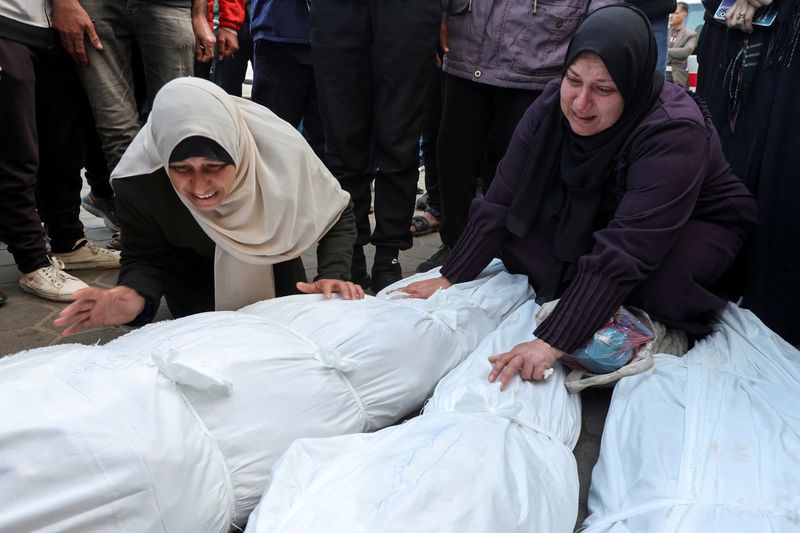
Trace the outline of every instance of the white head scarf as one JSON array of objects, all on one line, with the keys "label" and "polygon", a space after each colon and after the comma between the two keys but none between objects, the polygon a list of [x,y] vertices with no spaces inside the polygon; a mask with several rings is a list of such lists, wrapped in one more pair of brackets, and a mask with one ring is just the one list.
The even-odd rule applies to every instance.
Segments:
[{"label": "white head scarf", "polygon": [[178,196],[204,231],[216,243],[215,264],[215,301],[217,310],[237,309],[253,302],[274,297],[275,289],[272,265],[298,256],[319,240],[337,221],[349,202],[349,196],[313,152],[303,137],[290,125],[263,106],[229,95],[212,83],[198,78],[179,78],[166,84],[157,94],[148,121],[132,142],[112,174],[112,180],[149,174],[162,167],[167,168],[171,152],[184,138],[202,136],[214,140],[228,152],[236,164],[236,176],[232,189],[217,209],[206,212],[198,210],[176,190]]}]

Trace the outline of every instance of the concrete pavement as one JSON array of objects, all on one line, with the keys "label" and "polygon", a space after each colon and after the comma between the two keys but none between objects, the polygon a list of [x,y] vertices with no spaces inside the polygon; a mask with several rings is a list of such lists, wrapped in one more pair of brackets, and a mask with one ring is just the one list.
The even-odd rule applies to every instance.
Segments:
[{"label": "concrete pavement", "polygon": [[[20,275],[5,245],[0,242],[0,289],[8,295],[8,302],[0,308],[0,357],[31,348],[63,343],[102,344],[127,332],[128,328],[120,326],[101,329],[66,338],[52,325],[52,321],[66,305],[47,301],[22,291],[17,284]],[[586,504],[591,470],[597,460],[602,430],[611,394],[610,389],[591,389],[582,393],[583,419],[580,439],[574,451],[578,465],[581,488],[578,525],[586,515]],[[404,276],[413,274],[417,265],[432,255],[441,243],[437,233],[416,238],[412,248],[399,254]],[[82,210],[81,217],[89,239],[105,245],[112,236],[101,220]],[[115,285],[118,271],[83,270],[70,272],[91,285],[109,288]],[[316,259],[314,252],[310,251],[303,255],[303,260],[311,279],[315,275]],[[163,304],[156,319],[162,320],[171,317]],[[369,246],[364,249],[370,266],[372,261],[373,247]]]}]

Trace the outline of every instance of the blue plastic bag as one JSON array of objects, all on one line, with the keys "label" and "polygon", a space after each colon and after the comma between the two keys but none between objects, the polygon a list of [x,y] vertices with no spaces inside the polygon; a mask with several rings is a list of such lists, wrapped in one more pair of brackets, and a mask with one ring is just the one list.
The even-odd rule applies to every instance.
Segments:
[{"label": "blue plastic bag", "polygon": [[620,307],[603,327],[596,331],[589,342],[572,353],[562,357],[561,361],[568,366],[578,369],[584,369],[595,374],[603,374],[612,372],[624,366],[634,358],[639,348],[656,337],[650,327],[640,320],[625,307]]}]

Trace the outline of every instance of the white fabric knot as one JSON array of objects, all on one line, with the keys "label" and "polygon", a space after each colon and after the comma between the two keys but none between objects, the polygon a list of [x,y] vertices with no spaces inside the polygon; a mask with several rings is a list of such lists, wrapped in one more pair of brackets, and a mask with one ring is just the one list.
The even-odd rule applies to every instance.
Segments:
[{"label": "white fabric knot", "polygon": [[193,366],[179,360],[180,354],[172,349],[153,353],[151,357],[161,374],[176,384],[216,393],[228,394],[233,388],[233,383],[223,378],[213,376],[208,370],[201,367]]},{"label": "white fabric knot", "polygon": [[314,354],[314,358],[320,362],[325,367],[338,370],[342,372],[348,372],[356,368],[359,364],[357,360],[342,356],[339,352],[332,348],[326,347],[319,347]]}]

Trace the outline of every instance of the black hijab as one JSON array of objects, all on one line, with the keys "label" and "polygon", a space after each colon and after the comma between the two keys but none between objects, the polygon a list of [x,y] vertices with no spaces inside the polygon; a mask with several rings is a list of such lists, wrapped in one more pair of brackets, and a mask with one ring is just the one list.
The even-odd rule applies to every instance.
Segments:
[{"label": "black hijab", "polygon": [[230,154],[218,143],[212,139],[202,136],[191,136],[184,139],[177,144],[171,153],[169,159],[169,163],[173,163],[178,161],[182,161],[191,157],[204,157],[226,163],[232,165],[236,165]]},{"label": "black hijab", "polygon": [[558,223],[555,244],[557,263],[539,289],[541,300],[548,300],[559,296],[566,285],[574,276],[578,259],[591,250],[598,220],[617,206],[608,204],[609,193],[614,184],[614,168],[616,159],[631,133],[652,107],[663,86],[663,74],[656,71],[657,47],[648,19],[638,8],[624,4],[603,7],[590,14],[580,26],[570,42],[565,62],[565,70],[582,52],[590,52],[601,58],[624,100],[624,109],[618,121],[609,128],[595,135],[584,137],[574,134],[561,110],[560,99],[556,100],[539,125],[529,157],[524,168],[521,185],[511,206],[506,225],[509,232],[522,239],[534,222],[557,217]]}]

